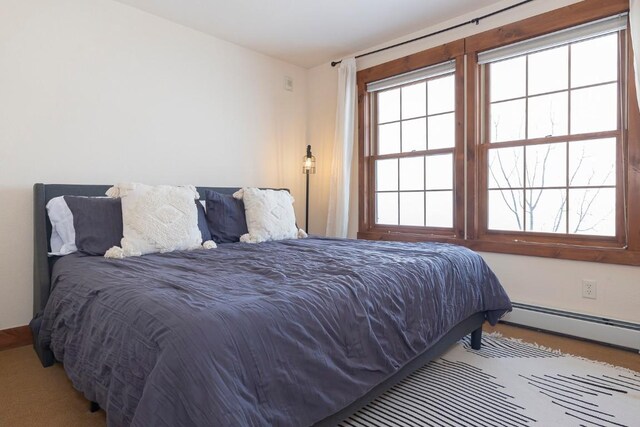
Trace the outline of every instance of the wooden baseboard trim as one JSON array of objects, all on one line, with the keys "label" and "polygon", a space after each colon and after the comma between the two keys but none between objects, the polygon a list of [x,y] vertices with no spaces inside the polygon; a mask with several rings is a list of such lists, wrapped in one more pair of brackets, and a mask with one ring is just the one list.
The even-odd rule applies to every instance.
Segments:
[{"label": "wooden baseboard trim", "polygon": [[32,344],[32,335],[31,330],[27,325],[3,330],[0,330],[0,351],[12,348],[28,345]]}]

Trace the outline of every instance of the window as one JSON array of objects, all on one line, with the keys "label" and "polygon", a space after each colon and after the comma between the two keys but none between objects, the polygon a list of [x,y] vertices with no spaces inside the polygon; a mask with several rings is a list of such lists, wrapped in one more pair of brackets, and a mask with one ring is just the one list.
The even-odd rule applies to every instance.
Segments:
[{"label": "window", "polygon": [[640,120],[627,22],[628,0],[584,0],[578,3],[370,68],[358,71],[359,141],[359,239],[451,242],[484,251],[635,265],[640,265]]},{"label": "window", "polygon": [[621,81],[621,72],[624,67],[622,48],[624,44],[626,18],[614,17],[478,55],[484,82],[483,93],[486,98],[484,114],[484,128],[480,167],[485,211],[481,213],[488,232],[504,232],[533,234],[552,233],[571,238],[581,236],[608,237],[613,241],[623,239],[624,227],[619,218],[623,208],[622,169],[618,160],[623,150],[622,114],[620,108],[624,86]]},{"label": "window", "polygon": [[453,72],[441,76],[433,77],[376,93],[377,129],[376,145],[377,149],[376,166],[376,224],[442,227],[452,228],[453,224],[453,149],[455,145],[455,121],[454,116],[455,102],[454,79]]},{"label": "window", "polygon": [[455,174],[454,155],[456,147],[456,98],[455,61],[449,61],[367,84],[371,105],[372,178],[375,197],[373,203],[374,225],[387,228],[397,226],[448,230],[451,235],[454,225],[454,190]]}]

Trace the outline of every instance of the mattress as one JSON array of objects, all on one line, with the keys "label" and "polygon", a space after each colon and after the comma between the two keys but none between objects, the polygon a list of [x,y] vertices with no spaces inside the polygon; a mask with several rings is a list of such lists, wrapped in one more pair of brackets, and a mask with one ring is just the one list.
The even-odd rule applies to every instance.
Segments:
[{"label": "mattress", "polygon": [[406,243],[312,238],[255,244],[236,243],[219,245],[218,249],[156,254],[119,260],[73,254],[57,260],[52,273],[52,291],[43,315],[38,344],[52,350],[74,385],[87,399],[98,402],[106,412],[108,426],[177,426],[244,425],[309,426],[342,409],[399,370],[464,319],[480,311],[493,324],[511,307],[507,294],[482,258],[471,250],[453,245],[432,243]]}]

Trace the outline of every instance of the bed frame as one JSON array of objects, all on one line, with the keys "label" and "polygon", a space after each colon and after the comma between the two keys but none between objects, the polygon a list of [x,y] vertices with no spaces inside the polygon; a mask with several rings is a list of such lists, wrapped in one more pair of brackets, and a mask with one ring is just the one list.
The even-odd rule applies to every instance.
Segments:
[{"label": "bed frame", "polygon": [[[48,301],[51,289],[51,273],[53,266],[59,257],[49,257],[50,246],[51,226],[46,210],[46,204],[53,198],[65,195],[88,196],[104,196],[110,185],[88,185],[46,184],[38,183],[33,186],[34,204],[34,244],[33,289],[34,300],[33,311],[34,317],[29,326],[33,334],[33,346],[44,368],[57,362],[51,350],[40,345],[38,338],[42,313]],[[370,402],[428,362],[438,358],[454,344],[466,335],[471,334],[471,347],[476,350],[481,348],[482,327],[485,317],[483,311],[472,315],[458,324],[427,350],[413,359],[398,371],[344,409],[318,422],[316,426],[334,426]],[[212,190],[225,194],[232,194],[240,188],[229,187],[197,187],[202,199],[206,190]],[[95,402],[91,402],[90,408],[92,412],[100,408]]]}]

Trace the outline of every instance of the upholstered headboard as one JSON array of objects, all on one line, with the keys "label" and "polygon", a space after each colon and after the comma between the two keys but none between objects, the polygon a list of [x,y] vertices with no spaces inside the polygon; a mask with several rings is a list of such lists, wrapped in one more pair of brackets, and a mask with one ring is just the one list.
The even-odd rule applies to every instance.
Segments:
[{"label": "upholstered headboard", "polygon": [[[50,184],[36,183],[34,187],[34,259],[33,290],[34,294],[33,313],[35,317],[42,312],[49,298],[51,270],[58,257],[47,257],[50,250],[51,225],[46,210],[46,204],[53,198],[65,195],[90,196],[104,196],[110,185],[84,185]],[[240,189],[233,187],[197,187],[202,200],[206,190],[213,190],[225,194],[231,194]]]}]

